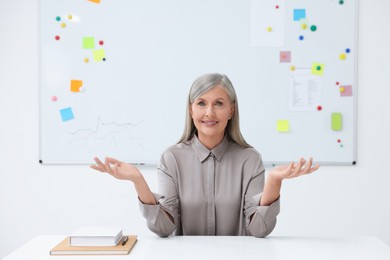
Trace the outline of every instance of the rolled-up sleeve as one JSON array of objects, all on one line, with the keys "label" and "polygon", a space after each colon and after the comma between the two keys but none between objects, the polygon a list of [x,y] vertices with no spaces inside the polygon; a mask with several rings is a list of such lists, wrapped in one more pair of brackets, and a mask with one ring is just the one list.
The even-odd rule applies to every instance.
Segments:
[{"label": "rolled-up sleeve", "polygon": [[153,194],[157,203],[156,205],[143,204],[139,199],[139,204],[141,213],[146,220],[148,228],[153,232],[162,237],[166,237],[172,234],[176,229],[177,225],[180,221],[178,213],[179,202],[177,193],[175,185],[172,177],[168,173],[164,171],[164,167],[159,167],[158,174],[159,194],[153,192]]},{"label": "rolled-up sleeve", "polygon": [[247,192],[245,196],[244,209],[246,221],[246,227],[249,234],[253,236],[260,237],[264,237],[270,234],[273,230],[276,224],[277,216],[280,211],[280,198],[268,206],[260,206],[259,203],[262,195],[262,191],[264,186],[264,171],[252,178],[248,186]]}]

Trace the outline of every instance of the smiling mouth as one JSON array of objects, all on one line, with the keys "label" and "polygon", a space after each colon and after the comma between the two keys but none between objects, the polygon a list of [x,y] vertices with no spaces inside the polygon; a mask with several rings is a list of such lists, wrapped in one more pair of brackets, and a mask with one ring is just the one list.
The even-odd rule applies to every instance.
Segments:
[{"label": "smiling mouth", "polygon": [[218,122],[219,121],[202,121],[202,123],[208,126],[216,125]]}]

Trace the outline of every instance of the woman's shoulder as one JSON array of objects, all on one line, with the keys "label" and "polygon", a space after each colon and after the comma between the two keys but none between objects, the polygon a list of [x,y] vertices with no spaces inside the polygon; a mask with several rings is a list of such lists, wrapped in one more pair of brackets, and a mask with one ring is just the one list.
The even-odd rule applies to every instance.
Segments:
[{"label": "woman's shoulder", "polygon": [[262,172],[264,170],[264,166],[260,152],[256,149],[252,147],[243,147],[237,144],[233,144],[235,145],[231,145],[232,149],[229,149],[226,160],[227,159],[228,161],[232,161],[236,164],[241,165],[242,168],[247,170],[242,171],[248,174],[253,177],[255,175],[253,174],[258,174]]},{"label": "woman's shoulder", "polygon": [[170,146],[165,149],[162,153],[161,157],[163,160],[166,159],[171,158],[172,160],[172,157],[175,158],[181,155],[182,156],[192,149],[190,144],[189,141],[185,141],[187,142],[181,142]]},{"label": "woman's shoulder", "polygon": [[252,158],[256,160],[259,159],[261,159],[261,155],[259,151],[256,148],[252,147],[244,147],[234,142],[230,142],[229,145],[229,149],[231,154],[235,156],[242,156],[248,158]]},{"label": "woman's shoulder", "polygon": [[184,161],[188,161],[188,157],[191,156],[193,149],[192,151],[191,145],[187,142],[182,142],[172,145],[165,149],[161,155],[159,164],[159,168],[163,170],[164,171],[173,171],[173,169],[177,169],[180,164]]},{"label": "woman's shoulder", "polygon": [[187,142],[181,142],[170,146],[166,148],[163,152],[163,154],[175,153],[182,152],[185,150],[187,150],[191,149],[190,141],[185,141]]}]

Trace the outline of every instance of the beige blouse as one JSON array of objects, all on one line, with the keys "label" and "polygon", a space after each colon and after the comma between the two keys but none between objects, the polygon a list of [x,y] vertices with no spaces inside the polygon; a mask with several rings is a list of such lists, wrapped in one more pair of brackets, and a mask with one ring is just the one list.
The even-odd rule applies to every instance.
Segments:
[{"label": "beige blouse", "polygon": [[[253,148],[243,148],[225,138],[220,144],[211,151],[201,144],[195,135],[192,140],[172,146],[163,153],[158,168],[158,175],[159,193],[154,195],[158,205],[147,205],[140,202],[141,213],[146,218],[149,229],[158,235],[164,237],[172,234],[179,235],[217,235],[236,236],[234,235],[264,237],[271,233],[276,224],[276,218],[280,210],[280,204],[279,199],[269,206],[258,206],[264,186],[264,168],[260,154]],[[249,217],[254,214],[251,221]]]}]

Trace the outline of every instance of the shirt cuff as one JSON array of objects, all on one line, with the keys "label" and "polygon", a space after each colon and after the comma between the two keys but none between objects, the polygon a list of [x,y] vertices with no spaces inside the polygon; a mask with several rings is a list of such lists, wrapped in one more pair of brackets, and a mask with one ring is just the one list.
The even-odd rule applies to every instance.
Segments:
[{"label": "shirt cuff", "polygon": [[139,204],[139,206],[142,216],[153,223],[155,223],[159,213],[161,206],[160,208],[159,200],[164,198],[164,196],[154,193],[153,194],[153,195],[157,203],[156,205],[146,204],[145,204],[139,199],[138,198]]},{"label": "shirt cuff", "polygon": [[252,207],[248,208],[248,211],[246,215],[247,227],[248,231],[253,235],[259,237],[264,237],[271,233],[274,228],[276,224],[276,218],[280,211],[280,197],[269,206],[260,206],[259,203],[261,199],[262,193],[252,196]]}]

